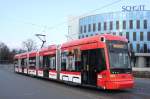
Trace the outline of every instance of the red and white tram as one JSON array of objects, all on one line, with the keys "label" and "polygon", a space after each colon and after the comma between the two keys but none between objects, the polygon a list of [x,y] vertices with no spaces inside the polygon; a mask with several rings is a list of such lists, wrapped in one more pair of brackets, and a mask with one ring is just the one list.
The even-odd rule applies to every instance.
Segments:
[{"label": "red and white tram", "polygon": [[72,41],[64,43],[60,46],[56,45],[52,45],[47,48],[44,48],[37,52],[31,52],[27,53],[19,54],[15,56],[15,72],[22,73],[35,76],[51,79],[53,79],[65,82],[70,83],[81,85],[85,85],[99,87],[105,89],[121,89],[132,88],[134,85],[134,80],[132,74],[132,69],[130,65],[129,55],[128,50],[128,42],[126,38],[120,36],[116,36],[105,34],[103,35],[99,35],[82,39]]}]

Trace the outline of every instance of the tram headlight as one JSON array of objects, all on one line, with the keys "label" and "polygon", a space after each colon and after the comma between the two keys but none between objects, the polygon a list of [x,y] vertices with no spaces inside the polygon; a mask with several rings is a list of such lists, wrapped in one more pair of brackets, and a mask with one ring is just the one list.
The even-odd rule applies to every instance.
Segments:
[{"label": "tram headlight", "polygon": [[101,36],[100,39],[101,42],[105,42],[105,40],[106,42],[105,37]]},{"label": "tram headlight", "polygon": [[98,75],[98,79],[101,79],[102,77],[102,75]]},{"label": "tram headlight", "polygon": [[115,78],[116,77],[113,73],[112,75],[111,73],[110,78]]}]

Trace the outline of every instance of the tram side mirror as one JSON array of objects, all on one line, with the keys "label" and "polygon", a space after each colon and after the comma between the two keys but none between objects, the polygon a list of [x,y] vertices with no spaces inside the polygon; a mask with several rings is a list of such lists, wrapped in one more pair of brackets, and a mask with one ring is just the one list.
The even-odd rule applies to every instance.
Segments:
[{"label": "tram side mirror", "polygon": [[133,51],[131,51],[131,57],[135,57],[135,52]]},{"label": "tram side mirror", "polygon": [[127,51],[129,52],[129,56],[132,58],[135,57],[135,52],[132,50]]},{"label": "tram side mirror", "polygon": [[129,53],[130,57],[130,63],[132,67],[135,67],[136,60],[135,53],[132,49],[130,52],[129,50],[130,55]]},{"label": "tram side mirror", "polygon": [[100,41],[105,42],[105,38],[103,36],[102,38],[101,36]]}]

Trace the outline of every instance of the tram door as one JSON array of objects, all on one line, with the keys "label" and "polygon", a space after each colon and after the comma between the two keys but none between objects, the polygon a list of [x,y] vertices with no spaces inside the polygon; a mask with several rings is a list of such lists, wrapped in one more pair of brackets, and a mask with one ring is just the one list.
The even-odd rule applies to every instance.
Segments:
[{"label": "tram door", "polygon": [[85,84],[92,85],[96,85],[97,75],[96,74],[96,70],[97,60],[98,60],[96,56],[97,56],[97,50],[85,50],[87,51],[82,51],[81,57],[83,57],[81,59],[82,63],[81,61],[82,65],[82,83]]},{"label": "tram door", "polygon": [[49,72],[50,60],[50,56],[44,56],[43,59],[43,74],[45,78],[49,78]]},{"label": "tram door", "polygon": [[26,59],[24,58],[22,59],[21,60],[21,67],[22,73],[24,73],[24,69],[26,66]]},{"label": "tram door", "polygon": [[44,72],[43,73],[45,78],[49,78],[49,69],[48,68],[44,68]]}]

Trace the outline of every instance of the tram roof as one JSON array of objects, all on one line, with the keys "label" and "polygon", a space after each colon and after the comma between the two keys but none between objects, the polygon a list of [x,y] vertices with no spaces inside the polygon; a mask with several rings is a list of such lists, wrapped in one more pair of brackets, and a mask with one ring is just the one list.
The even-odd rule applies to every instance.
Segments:
[{"label": "tram roof", "polygon": [[61,48],[64,48],[70,46],[74,46],[84,44],[92,43],[97,42],[101,42],[100,39],[102,37],[103,37],[107,40],[118,40],[127,42],[128,41],[125,37],[121,36],[116,36],[108,34],[104,34],[102,35],[98,35],[94,36],[81,39],[70,41],[62,44]]},{"label": "tram roof", "polygon": [[57,46],[55,45],[51,45],[45,48],[42,48],[39,52],[40,57],[42,54],[42,56],[47,55],[55,54],[56,52],[56,50]]}]

